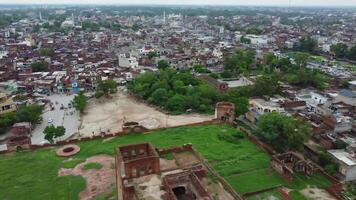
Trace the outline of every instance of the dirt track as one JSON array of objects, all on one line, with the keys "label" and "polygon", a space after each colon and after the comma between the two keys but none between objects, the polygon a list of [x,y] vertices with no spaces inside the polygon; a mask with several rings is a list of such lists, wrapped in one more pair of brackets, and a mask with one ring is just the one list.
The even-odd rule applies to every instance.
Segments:
[{"label": "dirt track", "polygon": [[138,122],[145,127],[150,129],[166,127],[170,127],[195,123],[211,120],[215,116],[209,115],[189,114],[185,114],[177,116],[168,115],[159,111],[152,107],[136,100],[124,92],[120,90],[110,99],[106,99],[105,97],[101,99],[91,99],[88,104],[85,114],[82,117],[82,124],[80,130],[81,136],[91,136],[93,131],[97,135],[100,131],[105,131],[110,130],[110,132],[117,132],[122,131],[122,126],[124,121],[133,121]]}]

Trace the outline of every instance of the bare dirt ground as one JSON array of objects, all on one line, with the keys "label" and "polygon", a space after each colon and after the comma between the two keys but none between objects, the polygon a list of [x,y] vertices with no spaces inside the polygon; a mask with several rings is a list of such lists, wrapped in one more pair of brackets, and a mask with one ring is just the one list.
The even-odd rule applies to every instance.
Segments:
[{"label": "bare dirt ground", "polygon": [[211,115],[189,114],[185,114],[176,116],[168,115],[159,111],[152,107],[135,99],[121,89],[115,94],[114,94],[112,99],[108,99],[104,97],[100,99],[90,99],[86,110],[82,117],[82,124],[80,128],[80,134],[83,136],[91,136],[93,131],[96,135],[101,131],[105,131],[110,130],[110,132],[117,132],[122,131],[122,126],[124,122],[133,121],[137,122],[149,129],[178,126],[211,120],[215,117]]},{"label": "bare dirt ground", "polygon": [[[85,162],[78,164],[74,169],[69,169],[61,168],[58,173],[59,176],[64,176],[68,175],[81,176],[86,180],[86,187],[83,191],[79,193],[79,199],[84,200],[88,200],[93,199],[99,195],[108,192],[106,191],[111,191],[113,187],[115,187],[116,183],[115,174],[115,169],[114,158],[110,156],[104,155],[98,155],[88,158]],[[88,163],[98,163],[102,165],[102,169],[95,169],[83,170],[84,165]]]},{"label": "bare dirt ground", "polygon": [[307,188],[300,191],[303,195],[312,200],[336,200],[336,199],[324,190],[316,188]]},{"label": "bare dirt ground", "polygon": [[185,167],[189,167],[194,165],[200,163],[200,162],[196,156],[195,158],[195,155],[189,152],[183,152],[181,153],[177,153],[175,154],[177,163],[180,167],[184,168]]},{"label": "bare dirt ground", "polygon": [[160,167],[161,171],[166,171],[171,170],[179,168],[178,167],[176,163],[176,160],[175,159],[171,160],[165,159],[160,158]]},{"label": "bare dirt ground", "polygon": [[234,199],[231,194],[224,189],[220,182],[212,183],[214,182],[209,182],[208,178],[203,178],[202,181],[201,181],[204,187],[207,188],[208,192],[214,197],[216,197],[213,199],[220,200],[234,200]]}]

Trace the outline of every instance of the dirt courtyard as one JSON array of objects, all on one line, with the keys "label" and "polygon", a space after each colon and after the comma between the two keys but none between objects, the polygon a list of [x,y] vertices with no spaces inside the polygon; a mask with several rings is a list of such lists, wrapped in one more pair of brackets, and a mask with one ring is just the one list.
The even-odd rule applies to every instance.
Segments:
[{"label": "dirt courtyard", "polygon": [[102,131],[118,132],[122,131],[122,126],[124,122],[133,121],[137,122],[149,129],[177,126],[201,122],[210,120],[215,117],[212,115],[190,114],[186,114],[175,116],[165,114],[146,104],[138,101],[120,89],[116,94],[114,94],[112,99],[103,98],[99,99],[90,99],[86,110],[82,117],[82,123],[80,129],[81,136],[89,136],[93,133],[98,134]]},{"label": "dirt courtyard", "polygon": [[[84,162],[79,164],[72,169],[61,168],[58,173],[59,176],[64,176],[68,175],[81,176],[86,180],[86,188],[79,193],[79,200],[86,200],[93,199],[99,195],[107,192],[112,190],[116,186],[115,169],[115,162],[114,157],[105,155],[98,155],[89,158]],[[101,169],[94,169],[84,170],[83,167],[89,163],[98,163],[102,166]]]}]

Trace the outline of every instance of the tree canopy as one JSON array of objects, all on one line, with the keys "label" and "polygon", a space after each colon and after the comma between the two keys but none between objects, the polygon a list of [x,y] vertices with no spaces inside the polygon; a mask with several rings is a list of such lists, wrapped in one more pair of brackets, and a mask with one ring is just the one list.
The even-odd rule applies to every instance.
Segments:
[{"label": "tree canopy", "polygon": [[310,125],[299,119],[294,118],[286,116],[277,112],[273,112],[271,113],[265,114],[260,117],[257,124],[257,128],[255,133],[259,138],[265,142],[270,145],[279,152],[291,150],[300,150],[303,146],[304,142],[309,138],[311,129]]},{"label": "tree canopy", "polygon": [[53,125],[49,126],[48,126],[45,128],[43,133],[45,134],[44,139],[45,139],[51,143],[52,144],[54,143],[54,139],[62,136],[65,134],[65,128],[62,126],[58,126],[56,127]]},{"label": "tree canopy", "polygon": [[33,124],[40,122],[43,109],[43,107],[38,105],[31,105],[27,106],[21,106],[17,112],[3,113],[5,114],[0,115],[0,133],[5,133],[7,129],[17,122],[29,122]]},{"label": "tree canopy", "polygon": [[228,70],[236,74],[239,74],[248,71],[250,66],[254,63],[255,55],[254,51],[251,50],[243,51],[239,49],[237,49],[236,52],[231,55],[227,58],[225,59],[224,66],[225,70]]},{"label": "tree canopy", "polygon": [[73,104],[74,108],[77,108],[75,109],[81,112],[83,112],[87,104],[87,99],[83,92],[80,92],[79,94],[75,96],[73,100]]},{"label": "tree canopy", "polygon": [[318,49],[317,50],[318,44],[317,46],[317,41],[309,36],[304,36],[306,37],[302,37],[299,41],[299,43],[296,48],[297,50],[311,53],[316,53]]},{"label": "tree canopy", "polygon": [[159,69],[165,69],[171,66],[169,65],[168,61],[164,60],[160,60],[159,62],[158,60],[157,67]]},{"label": "tree canopy", "polygon": [[31,65],[32,71],[35,72],[43,72],[47,71],[47,67],[45,63],[44,62],[36,61],[37,62],[33,62]]},{"label": "tree canopy", "polygon": [[54,56],[54,50],[51,48],[41,48],[39,51],[40,55],[43,56],[51,57]]},{"label": "tree canopy", "polygon": [[95,96],[98,98],[99,98],[104,95],[109,95],[109,93],[113,93],[117,92],[117,83],[113,80],[111,79],[103,80],[99,79],[97,83],[97,87]]}]

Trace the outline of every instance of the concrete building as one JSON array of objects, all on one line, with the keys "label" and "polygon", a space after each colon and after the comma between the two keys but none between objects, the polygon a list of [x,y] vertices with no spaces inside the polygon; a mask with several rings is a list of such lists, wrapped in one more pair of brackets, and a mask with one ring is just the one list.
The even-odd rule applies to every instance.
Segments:
[{"label": "concrete building", "polygon": [[16,106],[14,102],[13,103],[12,99],[7,97],[6,94],[2,93],[0,93],[0,114],[9,113],[7,112],[12,112],[16,111]]},{"label": "concrete building", "polygon": [[355,181],[356,179],[356,158],[355,151],[335,150],[329,150],[328,153],[332,155],[335,160],[340,164],[339,171],[344,177],[344,180],[347,181]]}]

